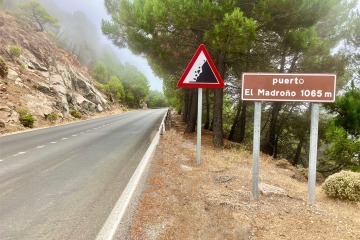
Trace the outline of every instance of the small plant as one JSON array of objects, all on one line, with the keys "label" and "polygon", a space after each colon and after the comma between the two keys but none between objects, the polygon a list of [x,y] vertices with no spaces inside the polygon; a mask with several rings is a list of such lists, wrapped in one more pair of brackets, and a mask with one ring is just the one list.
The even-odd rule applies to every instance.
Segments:
[{"label": "small plant", "polygon": [[76,110],[73,109],[69,111],[72,116],[79,119],[83,116],[82,115],[78,110]]},{"label": "small plant", "polygon": [[11,57],[19,57],[21,54],[22,50],[20,46],[14,45],[12,46],[11,46],[9,50],[10,52]]},{"label": "small plant", "polygon": [[28,114],[28,111],[25,109],[21,109],[17,110],[17,111],[20,116],[21,117],[22,117]]},{"label": "small plant", "polygon": [[47,116],[46,118],[49,122],[54,123],[58,118],[58,114],[55,112],[52,113],[48,115]]},{"label": "small plant", "polygon": [[21,65],[20,63],[20,67],[23,71],[24,70],[26,69],[26,65],[22,63]]},{"label": "small plant", "polygon": [[360,173],[348,171],[341,171],[330,176],[326,179],[322,186],[322,188],[328,196],[341,199],[346,199],[351,201],[360,202]]},{"label": "small plant", "polygon": [[33,128],[35,119],[34,118],[32,115],[33,114],[27,113],[29,112],[25,109],[20,109],[19,111],[18,109],[19,116],[20,114],[19,119],[20,123],[25,127]]},{"label": "small plant", "polygon": [[56,35],[55,34],[53,31],[48,31],[47,34],[51,39],[55,39]]},{"label": "small plant", "polygon": [[1,56],[0,59],[0,77],[3,78],[7,77],[8,73],[8,67],[7,67],[5,62]]}]

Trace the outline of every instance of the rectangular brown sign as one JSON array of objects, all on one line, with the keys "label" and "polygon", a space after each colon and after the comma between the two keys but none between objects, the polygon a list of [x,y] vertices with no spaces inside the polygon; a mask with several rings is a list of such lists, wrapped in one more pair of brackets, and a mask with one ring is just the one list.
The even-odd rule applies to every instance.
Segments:
[{"label": "rectangular brown sign", "polygon": [[335,102],[336,74],[300,74],[293,73],[289,74],[273,73],[243,73],[241,94],[242,100],[255,101],[293,101],[316,102]]}]

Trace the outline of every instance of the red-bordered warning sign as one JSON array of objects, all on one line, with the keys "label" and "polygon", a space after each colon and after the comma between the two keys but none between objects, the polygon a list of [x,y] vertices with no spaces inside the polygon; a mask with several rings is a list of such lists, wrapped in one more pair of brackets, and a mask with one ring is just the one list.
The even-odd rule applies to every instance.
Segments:
[{"label": "red-bordered warning sign", "polygon": [[224,88],[224,83],[211,58],[204,44],[201,44],[193,57],[179,81],[177,85],[178,87],[197,88]]}]

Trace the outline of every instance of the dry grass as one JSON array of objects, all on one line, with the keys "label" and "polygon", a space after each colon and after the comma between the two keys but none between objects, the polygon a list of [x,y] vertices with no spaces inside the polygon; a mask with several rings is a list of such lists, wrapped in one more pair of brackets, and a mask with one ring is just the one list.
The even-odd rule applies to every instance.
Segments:
[{"label": "dry grass", "polygon": [[254,201],[251,194],[251,179],[252,153],[241,148],[241,146],[227,143],[228,148],[220,149],[214,149],[211,145],[212,137],[209,132],[202,132],[202,162],[200,166],[195,166],[196,152],[196,134],[182,134],[184,127],[179,122],[176,127],[163,135],[152,162],[151,172],[147,182],[147,186],[141,197],[131,232],[131,239],[261,239],[360,239],[360,209],[358,205],[347,202],[341,202],[327,197],[322,191],[320,185],[317,186],[315,207],[308,204],[307,183],[296,180],[292,169],[278,167],[274,159],[261,155],[260,182],[280,187],[285,190],[286,195],[261,195],[259,201]]}]

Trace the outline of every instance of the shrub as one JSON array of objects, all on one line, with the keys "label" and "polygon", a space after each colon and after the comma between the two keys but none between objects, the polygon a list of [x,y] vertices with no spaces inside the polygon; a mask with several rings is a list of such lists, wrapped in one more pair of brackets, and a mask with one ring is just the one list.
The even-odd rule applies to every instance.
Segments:
[{"label": "shrub", "polygon": [[18,110],[18,112],[20,116],[19,115],[19,120],[22,125],[26,127],[33,128],[35,119],[34,118],[32,115],[33,114],[27,113],[29,112],[25,109],[22,109]]},{"label": "shrub", "polygon": [[25,109],[21,109],[17,110],[17,111],[21,118],[22,117],[26,115],[28,115],[28,111]]},{"label": "shrub", "polygon": [[77,110],[70,110],[70,114],[74,117],[80,119],[82,116],[82,114]]},{"label": "shrub", "polygon": [[14,45],[10,47],[9,52],[10,50],[10,55],[13,57],[19,57],[21,54],[21,47],[17,46],[18,45]]},{"label": "shrub", "polygon": [[56,121],[58,117],[58,114],[55,112],[52,113],[48,115],[47,115],[46,119],[50,122],[52,123]]},{"label": "shrub", "polygon": [[341,172],[333,174],[326,179],[322,186],[322,188],[328,196],[341,199],[348,199],[348,200],[360,202],[360,173],[353,172],[349,171],[341,171]]},{"label": "shrub", "polygon": [[0,77],[4,78],[7,77],[8,73],[8,67],[7,67],[5,62],[3,58],[1,56],[0,58]]}]

